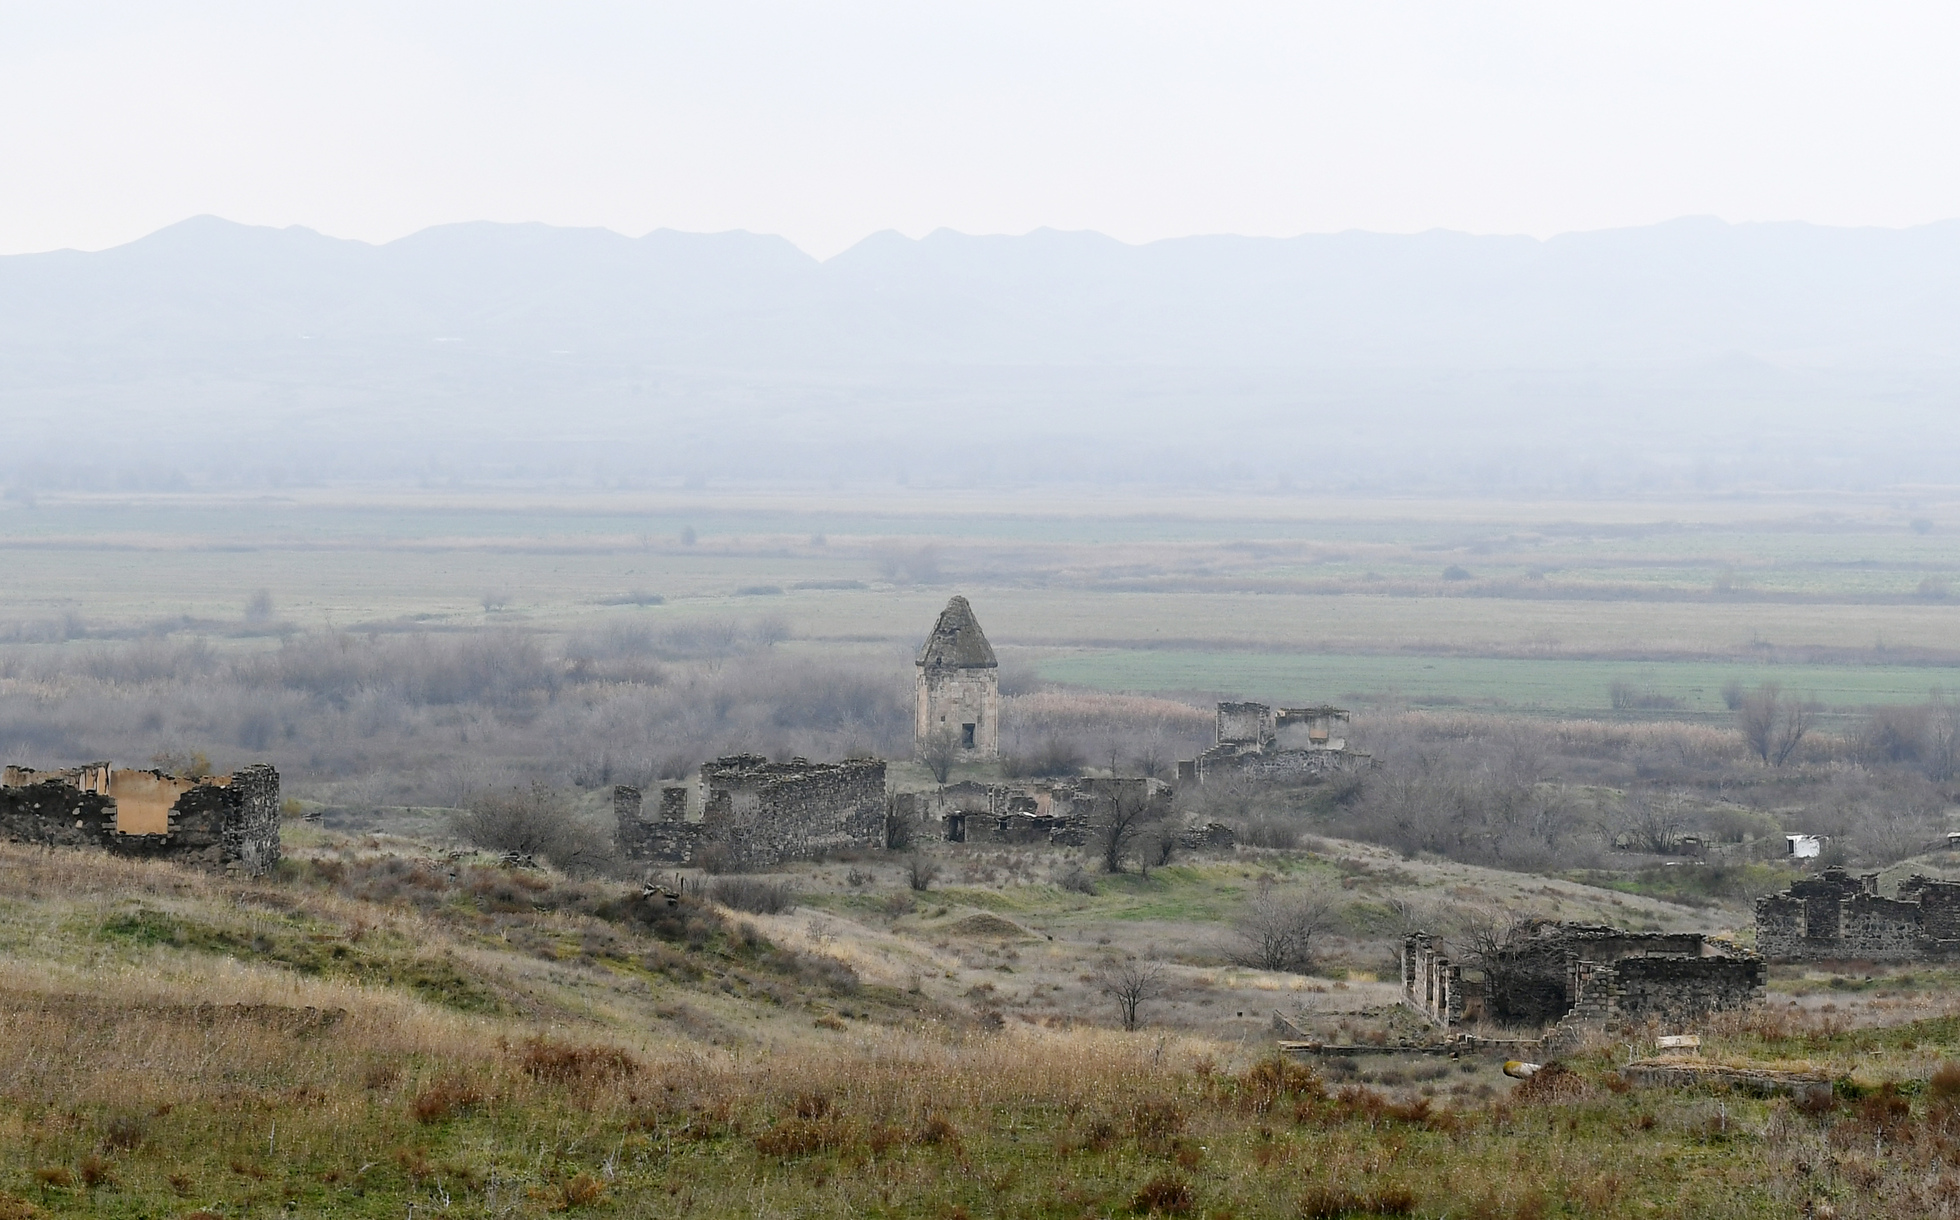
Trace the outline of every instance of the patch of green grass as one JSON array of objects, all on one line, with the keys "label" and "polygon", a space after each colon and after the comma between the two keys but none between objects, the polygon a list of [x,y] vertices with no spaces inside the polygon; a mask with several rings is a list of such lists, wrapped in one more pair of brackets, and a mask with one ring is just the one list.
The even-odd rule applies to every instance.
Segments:
[{"label": "patch of green grass", "polygon": [[141,906],[105,920],[96,931],[99,939],[147,949],[164,947],[229,956],[283,967],[310,977],[338,979],[369,986],[399,987],[429,1002],[465,1012],[495,1013],[504,1007],[494,991],[465,971],[453,957],[421,954],[402,935],[368,930],[357,941],[301,920],[265,921],[249,929],[224,926]]}]

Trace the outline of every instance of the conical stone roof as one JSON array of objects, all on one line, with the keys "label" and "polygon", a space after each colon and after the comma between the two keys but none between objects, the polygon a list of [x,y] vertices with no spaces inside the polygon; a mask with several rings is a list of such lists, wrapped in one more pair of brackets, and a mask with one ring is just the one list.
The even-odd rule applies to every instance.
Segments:
[{"label": "conical stone roof", "polygon": [[998,661],[964,596],[955,596],[950,600],[918,654],[917,666],[931,668],[997,668]]}]

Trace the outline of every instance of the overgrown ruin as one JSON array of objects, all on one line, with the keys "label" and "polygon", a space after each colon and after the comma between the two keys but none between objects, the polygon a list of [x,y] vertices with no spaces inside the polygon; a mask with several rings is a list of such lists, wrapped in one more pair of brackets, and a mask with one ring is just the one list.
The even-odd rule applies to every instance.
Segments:
[{"label": "overgrown ruin", "polygon": [[1401,951],[1403,1003],[1449,1034],[1474,1021],[1510,1028],[1558,1030],[1652,1021],[1679,1026],[1718,1011],[1746,1006],[1759,1001],[1767,974],[1762,957],[1698,933],[1637,933],[1607,926],[1538,922],[1481,956],[1481,970],[1468,971],[1450,959],[1440,938],[1419,931],[1405,936]]},{"label": "overgrown ruin", "polygon": [[1960,953],[1960,883],[1914,875],[1899,884],[1896,898],[1884,898],[1878,891],[1878,873],[1852,878],[1844,869],[1833,867],[1756,901],[1755,921],[1758,950],[1771,962],[1817,960],[1907,961],[1948,959]]},{"label": "overgrown ruin", "polygon": [[1276,708],[1256,702],[1222,702],[1217,705],[1214,746],[1192,760],[1178,762],[1178,781],[1204,784],[1228,778],[1241,778],[1264,783],[1297,783],[1373,765],[1370,755],[1348,749],[1343,733],[1352,716],[1348,710],[1327,706]]},{"label": "overgrown ruin", "polygon": [[65,770],[47,771],[9,765],[0,774],[0,837],[14,842],[103,849],[125,856],[167,859],[217,871],[261,876],[279,861],[280,779],[273,767],[259,763],[222,776],[184,778],[156,770],[121,769],[101,761]]},{"label": "overgrown ruin", "polygon": [[[893,798],[894,816],[944,841],[958,843],[1042,844],[1070,847],[1088,844],[1095,828],[1119,803],[1141,823],[1158,824],[1174,816],[1173,787],[1159,780],[1142,777],[1086,777],[987,784],[967,781],[924,792],[902,793]],[[1231,831],[1223,826],[1194,827],[1179,839],[1181,845],[1216,848],[1232,845]]]},{"label": "overgrown ruin", "polygon": [[877,849],[885,845],[887,808],[884,760],[851,758],[837,763],[814,763],[801,758],[775,764],[760,756],[744,754],[721,758],[702,766],[696,785],[663,785],[655,818],[644,817],[642,792],[626,785],[615,788],[616,845],[622,858],[674,866],[700,866],[737,871],[765,868],[788,860],[814,858],[830,852]]}]

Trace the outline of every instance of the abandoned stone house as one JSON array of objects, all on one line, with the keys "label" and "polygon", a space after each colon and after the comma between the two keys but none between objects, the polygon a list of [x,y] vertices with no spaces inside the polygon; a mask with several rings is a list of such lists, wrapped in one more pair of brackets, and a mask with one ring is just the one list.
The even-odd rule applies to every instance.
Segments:
[{"label": "abandoned stone house", "polygon": [[972,758],[991,759],[999,756],[999,715],[998,662],[965,597],[954,596],[942,612],[918,653],[915,722],[915,748],[921,756],[938,742],[947,742]]},{"label": "abandoned stone house", "polygon": [[19,843],[99,847],[120,855],[167,859],[213,870],[260,876],[279,861],[280,779],[271,765],[253,765],[224,776],[185,778],[154,770],[120,769],[104,761],[53,772],[8,765],[0,775],[0,838]]},{"label": "abandoned stone house", "polygon": [[[1066,779],[985,784],[969,781],[940,787],[933,791],[897,794],[893,799],[894,815],[949,842],[1082,846],[1091,841],[1093,830],[1118,803],[1139,812],[1142,822],[1158,823],[1173,816],[1173,788],[1162,781],[1143,777],[1085,777]],[[1192,841],[1216,847],[1222,834],[1228,847],[1230,831],[1216,826]]]},{"label": "abandoned stone house", "polygon": [[1960,883],[1914,875],[1899,884],[1896,898],[1884,898],[1878,891],[1878,873],[1853,878],[1843,868],[1828,868],[1815,877],[1797,881],[1786,891],[1757,899],[1755,921],[1758,951],[1769,961],[1841,960],[1904,961],[1947,958],[1960,952]]},{"label": "abandoned stone house", "polygon": [[744,754],[720,758],[701,767],[696,783],[663,785],[653,817],[646,816],[640,789],[615,786],[616,848],[625,859],[675,866],[712,866],[734,870],[765,868],[789,859],[813,858],[830,852],[878,849],[886,844],[886,763],[875,759],[848,759],[838,763],[815,763],[802,759],[775,764],[760,756]]},{"label": "abandoned stone house", "polygon": [[1652,1021],[1679,1026],[1718,1011],[1746,1006],[1760,1000],[1767,970],[1762,957],[1697,933],[1638,933],[1605,926],[1540,922],[1470,972],[1451,960],[1441,939],[1422,932],[1406,935],[1401,950],[1402,1002],[1446,1032],[1473,1021],[1514,1028],[1570,1028],[1583,1025],[1606,1026]]},{"label": "abandoned stone house", "polygon": [[1365,753],[1349,750],[1343,733],[1350,720],[1349,711],[1329,706],[1277,708],[1255,702],[1222,702],[1217,705],[1214,746],[1191,760],[1178,762],[1178,781],[1203,784],[1225,778],[1240,777],[1266,783],[1295,783],[1370,766],[1373,759]]}]

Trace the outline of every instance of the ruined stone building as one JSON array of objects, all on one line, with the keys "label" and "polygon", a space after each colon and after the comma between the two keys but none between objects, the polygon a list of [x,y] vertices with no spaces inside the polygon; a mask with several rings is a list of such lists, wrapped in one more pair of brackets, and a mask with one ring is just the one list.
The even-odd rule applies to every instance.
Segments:
[{"label": "ruined stone building", "polygon": [[883,848],[886,823],[885,762],[874,759],[850,759],[837,763],[814,763],[801,758],[777,764],[757,755],[735,755],[703,765],[696,785],[670,784],[660,790],[658,808],[648,818],[639,789],[623,786],[614,788],[617,849],[627,859],[676,866],[709,865],[735,871],[766,868],[787,860],[813,858],[831,852]]},{"label": "ruined stone building", "polygon": [[1205,782],[1226,777],[1243,777],[1261,782],[1296,783],[1332,774],[1365,768],[1373,763],[1369,754],[1349,750],[1343,734],[1351,716],[1347,710],[1326,706],[1278,709],[1254,702],[1222,702],[1217,705],[1214,746],[1192,760],[1178,763],[1179,782]]},{"label": "ruined stone building", "polygon": [[965,597],[954,596],[942,612],[920,650],[916,663],[918,669],[915,723],[915,746],[921,753],[936,739],[946,740],[975,758],[991,759],[999,756],[999,717],[998,662]]},{"label": "ruined stone building", "polygon": [[1637,933],[1605,926],[1545,922],[1538,924],[1489,958],[1481,971],[1468,971],[1448,957],[1440,939],[1421,932],[1406,936],[1401,950],[1402,1002],[1445,1031],[1478,1020],[1505,1027],[1534,1028],[1655,1021],[1679,1026],[1718,1011],[1746,1006],[1760,999],[1767,971],[1762,958],[1698,933]]},{"label": "ruined stone building", "polygon": [[1770,961],[1841,960],[1900,961],[1947,958],[1960,952],[1960,883],[1915,875],[1900,883],[1896,898],[1885,898],[1878,893],[1878,873],[1852,878],[1841,868],[1828,868],[1817,876],[1795,882],[1787,891],[1757,899],[1755,921],[1758,951]]},{"label": "ruined stone building", "polygon": [[[970,781],[943,786],[933,791],[899,794],[893,798],[894,816],[949,842],[1082,846],[1091,841],[1093,830],[1118,801],[1141,812],[1142,821],[1155,824],[1172,816],[1174,792],[1168,783],[1144,777],[1086,777],[985,784]],[[1223,827],[1200,828],[1192,846],[1231,847],[1230,831]]]},{"label": "ruined stone building", "polygon": [[97,846],[121,855],[163,858],[213,870],[259,876],[279,862],[280,779],[271,765],[254,765],[225,776],[182,778],[154,770],[118,769],[105,762],[52,772],[8,765],[0,775],[0,840],[60,846]]}]

